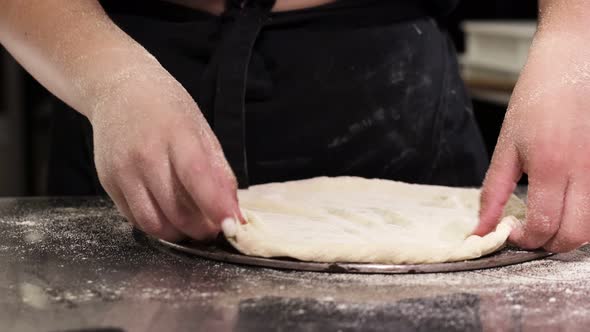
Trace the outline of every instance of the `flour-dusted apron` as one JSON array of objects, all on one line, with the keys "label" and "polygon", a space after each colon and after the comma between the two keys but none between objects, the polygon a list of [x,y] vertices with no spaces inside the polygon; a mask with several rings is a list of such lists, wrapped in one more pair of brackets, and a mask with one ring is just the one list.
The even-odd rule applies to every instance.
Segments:
[{"label": "flour-dusted apron", "polygon": [[[280,13],[270,13],[274,0],[262,1],[228,1],[226,12],[220,17],[158,1],[132,1],[128,8],[111,8],[108,1],[102,1],[115,23],[152,53],[160,62],[190,93],[213,128],[242,187],[258,183],[299,179],[325,175],[331,176],[350,175],[454,186],[472,186],[481,184],[488,162],[486,152],[472,114],[470,103],[458,73],[455,53],[446,35],[416,2],[408,1],[402,18],[392,8],[401,2],[385,0],[367,0],[362,8],[348,0],[316,8]],[[91,128],[84,118],[60,103],[55,112],[55,130],[49,182],[50,194],[94,194],[102,192],[93,164]]]}]

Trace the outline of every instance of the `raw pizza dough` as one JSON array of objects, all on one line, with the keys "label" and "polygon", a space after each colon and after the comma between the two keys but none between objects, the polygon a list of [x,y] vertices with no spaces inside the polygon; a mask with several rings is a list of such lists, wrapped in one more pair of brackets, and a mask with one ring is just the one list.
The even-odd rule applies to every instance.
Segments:
[{"label": "raw pizza dough", "polygon": [[511,230],[524,216],[525,206],[516,196],[512,196],[504,212],[504,217],[493,232],[483,237],[470,235],[478,223],[479,189],[472,189],[410,184],[394,181],[353,177],[323,177],[306,180],[258,185],[239,191],[240,205],[248,223],[231,227],[223,227],[225,236],[236,249],[247,255],[267,257],[290,257],[305,261],[402,264],[450,262],[476,258],[495,251],[503,247]]}]

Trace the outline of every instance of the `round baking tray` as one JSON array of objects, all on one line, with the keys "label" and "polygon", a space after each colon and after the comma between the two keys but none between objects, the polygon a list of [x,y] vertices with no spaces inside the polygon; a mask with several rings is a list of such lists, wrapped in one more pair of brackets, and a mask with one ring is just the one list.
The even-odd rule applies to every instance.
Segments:
[{"label": "round baking tray", "polygon": [[440,272],[452,272],[482,269],[498,267],[520,263],[542,258],[552,255],[548,252],[540,250],[534,251],[527,251],[512,247],[507,247],[495,253],[475,259],[456,262],[421,264],[381,264],[359,263],[333,263],[307,262],[289,258],[268,258],[244,255],[237,251],[226,241],[221,237],[213,242],[206,243],[194,241],[186,241],[178,243],[173,243],[151,237],[136,229],[135,237],[146,241],[152,246],[165,252],[190,258],[203,258],[218,261],[246,265],[288,270],[342,273],[387,274],[431,273]]}]

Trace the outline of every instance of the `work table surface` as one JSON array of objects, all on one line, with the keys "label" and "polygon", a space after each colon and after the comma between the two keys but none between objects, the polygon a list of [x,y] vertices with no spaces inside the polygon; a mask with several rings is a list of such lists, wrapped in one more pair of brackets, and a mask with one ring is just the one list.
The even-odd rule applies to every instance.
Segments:
[{"label": "work table surface", "polygon": [[364,275],[294,272],[234,265],[167,253],[151,246],[120,217],[109,201],[103,198],[54,198],[14,199],[0,199],[0,331],[260,331],[281,329],[287,331],[355,331],[361,329],[372,331],[465,330],[478,331],[482,330],[535,331],[539,329],[587,330],[590,323],[590,247],[540,260],[506,267],[458,273],[411,275]]}]

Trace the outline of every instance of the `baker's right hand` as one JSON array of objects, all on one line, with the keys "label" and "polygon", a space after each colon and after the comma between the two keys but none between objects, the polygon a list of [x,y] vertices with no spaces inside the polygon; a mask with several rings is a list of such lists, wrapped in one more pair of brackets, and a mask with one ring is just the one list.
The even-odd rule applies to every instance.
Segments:
[{"label": "baker's right hand", "polygon": [[212,238],[219,233],[222,221],[228,218],[242,218],[238,206],[236,180],[224,156],[220,145],[196,104],[186,90],[168,74],[162,70],[153,77],[148,76],[139,79],[125,80],[115,88],[110,88],[98,100],[89,118],[93,126],[95,162],[101,184],[116,204],[120,212],[134,225],[149,234],[170,241],[175,241],[187,237],[199,240]]}]

